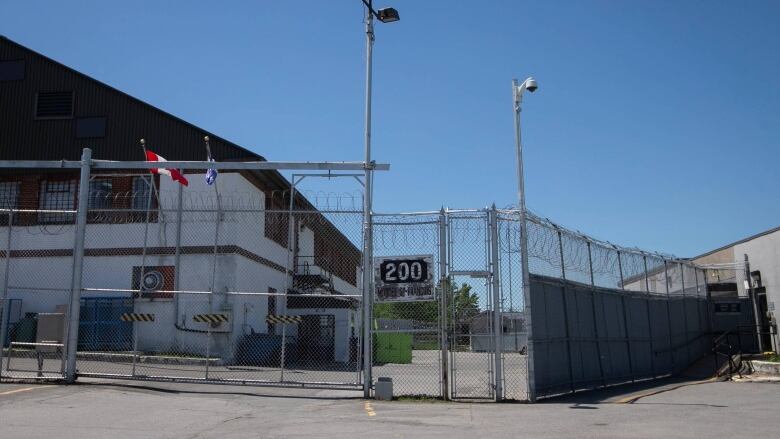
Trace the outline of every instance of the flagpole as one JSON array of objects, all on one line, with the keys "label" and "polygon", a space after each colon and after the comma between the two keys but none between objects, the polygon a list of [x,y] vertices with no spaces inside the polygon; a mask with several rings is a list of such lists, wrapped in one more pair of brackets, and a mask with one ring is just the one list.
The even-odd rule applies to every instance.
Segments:
[{"label": "flagpole", "polygon": [[[212,182],[216,195],[217,211],[215,227],[215,234],[213,250],[213,254],[212,273],[210,289],[212,295],[209,296],[210,309],[212,305],[212,296],[214,292],[218,249],[219,227],[221,220],[221,205],[220,196],[217,185],[216,179]],[[209,136],[204,136],[204,140],[206,149],[207,150],[208,160],[211,161],[212,159],[209,140]],[[209,312],[213,312],[212,308]]]},{"label": "flagpole", "polygon": [[[154,190],[154,177],[150,169],[150,185],[145,185],[148,190],[144,229],[144,236],[142,252],[141,264],[138,277],[138,293],[133,295],[132,301],[133,305],[133,312],[136,312],[136,298],[142,298],[143,281],[145,272],[145,268],[148,240],[148,235],[152,194]],[[132,375],[135,375],[136,364],[138,355],[137,344],[138,336],[137,332],[138,326],[133,321],[133,356]],[[142,137],[140,144],[144,157],[146,161],[146,151],[145,141]],[[136,194],[133,194],[132,200]]]},{"label": "flagpole", "polygon": [[[148,232],[149,226],[152,195],[153,190],[151,185],[154,185],[154,178],[150,169],[150,184],[145,185],[148,190],[145,218],[144,236],[142,254],[140,271],[139,276],[139,286],[138,297],[141,298],[141,291],[144,272],[148,241]],[[146,160],[146,154],[147,150],[145,144],[145,139],[141,138],[140,141],[140,145],[144,154],[144,160]]]}]

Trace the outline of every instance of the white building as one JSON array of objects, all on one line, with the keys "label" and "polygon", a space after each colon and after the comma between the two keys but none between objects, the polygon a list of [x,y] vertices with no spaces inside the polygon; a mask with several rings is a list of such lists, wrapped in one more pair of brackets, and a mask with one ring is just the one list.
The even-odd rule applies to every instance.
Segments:
[{"label": "white building", "polygon": [[[150,190],[148,171],[93,173],[85,248],[80,334],[81,351],[129,350],[133,325],[119,321],[122,312],[152,313],[156,321],[135,324],[139,349],[151,353],[204,354],[209,328],[212,333],[211,354],[233,362],[243,341],[254,334],[267,334],[266,343],[280,345],[281,326],[266,322],[267,315],[303,315],[301,323],[286,325],[285,334],[292,349],[307,351],[320,362],[348,362],[358,334],[357,299],[343,297],[360,293],[361,213],[322,213],[301,195],[294,200],[295,215],[292,252],[288,250],[288,214],[291,184],[277,171],[221,172],[216,187],[206,185],[202,174],[187,174],[190,185],[182,190],[181,234],[178,219],[179,184],[166,177],[155,178],[157,191]],[[204,136],[209,135],[212,155],[216,161],[264,161],[263,157],[0,36],[0,160],[80,160],[82,148],[91,147],[94,159],[132,161],[144,158],[138,139],[145,138],[148,149],[170,160],[205,160]],[[78,189],[78,171],[54,169],[22,169],[0,171],[0,209],[28,209],[13,216],[10,259],[5,250],[9,217],[0,213],[0,286],[5,284],[3,265],[9,261],[8,296],[11,300],[6,317],[13,327],[29,313],[54,312],[58,305],[68,305],[73,269],[74,226]],[[212,326],[192,320],[196,314],[227,314],[228,322]],[[149,195],[153,194],[148,224],[145,212]],[[147,288],[139,294],[142,277]],[[32,212],[36,210],[61,210],[65,212]]]}]

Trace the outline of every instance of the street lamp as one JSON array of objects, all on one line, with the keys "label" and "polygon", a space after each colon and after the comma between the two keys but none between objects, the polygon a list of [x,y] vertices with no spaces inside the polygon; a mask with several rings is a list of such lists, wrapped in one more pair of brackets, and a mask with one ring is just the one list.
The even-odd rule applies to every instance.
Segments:
[{"label": "street lamp", "polygon": [[530,402],[535,400],[535,394],[534,365],[532,335],[530,287],[530,279],[528,261],[528,243],[526,217],[527,217],[525,195],[520,119],[522,99],[523,95],[526,90],[532,93],[538,89],[538,85],[534,77],[528,77],[520,86],[515,78],[512,82],[513,100],[515,116],[514,120],[517,167],[518,191],[518,206],[520,213],[520,225],[521,265],[523,284],[524,310],[528,337],[527,356],[528,360],[527,375],[528,394]]},{"label": "street lamp", "polygon": [[371,102],[372,80],[372,51],[374,39],[373,22],[374,17],[384,23],[396,22],[400,19],[398,11],[393,8],[385,8],[378,11],[373,9],[372,0],[362,0],[367,9],[366,20],[366,81],[365,104],[365,173],[363,234],[364,238],[363,255],[362,301],[363,305],[363,345],[362,360],[364,397],[370,397],[372,352],[371,339],[371,313],[373,298],[371,286],[373,272],[372,253],[372,220],[371,216],[372,204],[372,180],[373,162],[371,158]]}]

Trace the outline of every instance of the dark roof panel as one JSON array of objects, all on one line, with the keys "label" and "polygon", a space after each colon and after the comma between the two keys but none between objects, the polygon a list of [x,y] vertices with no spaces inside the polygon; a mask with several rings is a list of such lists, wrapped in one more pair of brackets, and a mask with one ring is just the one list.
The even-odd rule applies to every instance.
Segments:
[{"label": "dark roof panel", "polygon": [[[0,139],[0,159],[57,160],[61,159],[78,160],[84,147],[93,148],[93,158],[117,160],[143,160],[138,141],[144,137],[151,149],[170,160],[205,160],[203,136],[208,134],[214,158],[221,161],[264,160],[263,157],[62,64],[4,37],[0,36],[0,60],[15,60],[24,62],[25,79],[20,81],[0,81],[0,113],[2,117],[2,135]],[[73,118],[46,120],[35,120],[36,94],[40,92],[72,92],[74,96]],[[76,139],[75,122],[76,117],[107,117],[106,136],[98,139]]]}]

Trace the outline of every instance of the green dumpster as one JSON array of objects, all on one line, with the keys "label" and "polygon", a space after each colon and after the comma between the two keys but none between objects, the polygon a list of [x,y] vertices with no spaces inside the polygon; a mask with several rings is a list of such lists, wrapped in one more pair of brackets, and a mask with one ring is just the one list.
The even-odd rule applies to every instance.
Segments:
[{"label": "green dumpster", "polygon": [[412,335],[403,333],[378,333],[374,335],[374,361],[381,363],[387,363],[408,364],[412,362]]}]

